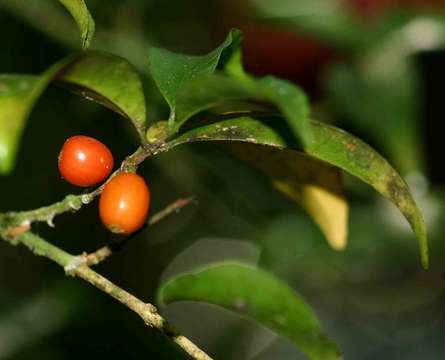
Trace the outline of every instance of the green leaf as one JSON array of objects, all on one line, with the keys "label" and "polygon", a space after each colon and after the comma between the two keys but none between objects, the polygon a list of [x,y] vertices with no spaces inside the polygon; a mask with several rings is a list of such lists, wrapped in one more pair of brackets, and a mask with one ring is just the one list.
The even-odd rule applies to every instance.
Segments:
[{"label": "green leaf", "polygon": [[25,124],[25,121],[30,107],[34,101],[33,91],[38,81],[37,77],[22,75],[0,75],[0,172],[2,175],[11,171],[14,161],[14,157],[17,150],[20,135]]},{"label": "green leaf", "polygon": [[249,265],[238,263],[220,263],[195,272],[183,274],[170,280],[159,289],[158,297],[161,303],[171,303],[177,301],[196,301],[214,304],[249,317],[270,328],[279,334],[288,338],[296,344],[310,359],[318,360],[340,359],[340,352],[337,346],[323,335],[317,317],[301,296],[282,281],[265,271]]},{"label": "green leaf", "polygon": [[95,24],[93,19],[86,5],[84,0],[58,0],[71,14],[77,24],[81,34],[82,48],[86,50],[89,46],[93,37],[95,30]]},{"label": "green leaf", "polygon": [[422,214],[415,201],[406,183],[392,166],[385,159],[369,146],[359,139],[338,128],[317,122],[312,122],[313,142],[306,151],[310,154],[316,157],[340,168],[357,177],[374,188],[385,197],[396,205],[408,221],[417,237],[419,243],[422,265],[428,269],[429,261],[427,235],[426,226]]},{"label": "green leaf", "polygon": [[8,75],[0,75],[0,173],[7,174],[12,170],[20,138],[28,117],[36,101],[51,82],[61,83],[87,99],[94,100],[105,106],[130,119],[138,131],[141,140],[145,142],[145,122],[146,114],[145,101],[141,82],[136,72],[126,60],[110,54],[99,52],[86,52],[66,58],[52,66],[40,76]]},{"label": "green leaf", "polygon": [[93,100],[105,106],[131,120],[139,132],[141,136],[145,138],[146,107],[144,94],[142,84],[138,74],[130,63],[123,58],[104,52],[88,52],[75,57],[64,69],[57,77],[57,80],[65,84],[71,89],[87,99]]},{"label": "green leaf", "polygon": [[233,51],[232,45],[237,47],[241,37],[239,30],[232,30],[220,46],[206,55],[200,56],[195,56],[179,54],[160,48],[154,47],[150,49],[149,56],[149,70],[160,91],[169,105],[171,111],[170,120],[171,127],[176,120],[176,94],[179,87],[189,80],[204,75],[213,73],[222,59],[224,64],[226,62],[230,62],[230,57],[223,53]]},{"label": "green leaf", "polygon": [[247,101],[259,104],[268,104],[277,108],[283,115],[293,133],[303,146],[311,140],[309,120],[309,104],[306,96],[300,88],[288,81],[269,76],[258,79],[251,77],[238,78],[226,76],[219,74],[208,75],[188,82],[179,90],[177,98],[177,131],[194,115],[204,110],[231,102]]},{"label": "green leaf", "polygon": [[[218,103],[232,100],[236,101],[243,100],[271,103],[280,109],[288,122],[296,137],[304,144],[310,140],[309,115],[309,105],[305,94],[299,87],[287,81],[270,76],[257,79],[246,74],[242,68],[240,47],[241,35],[238,30],[232,30],[224,42],[215,50],[204,56],[191,56],[173,53],[164,49],[154,48],[150,50],[149,67],[152,75],[159,89],[168,103],[171,111],[169,122],[170,135],[177,133],[187,120],[197,113]],[[217,67],[231,76],[213,75]]]},{"label": "green leaf", "polygon": [[0,174],[8,174],[13,169],[21,135],[32,108],[41,94],[58,71],[66,64],[66,59],[48,69],[43,76],[13,75],[0,75]]},{"label": "green leaf", "polygon": [[[378,153],[362,141],[342,130],[319,122],[311,121],[312,140],[307,146],[305,150],[307,154],[337,167],[357,177],[371,186],[385,197],[396,205],[408,221],[417,237],[419,242],[422,265],[427,269],[429,264],[426,228],[422,214],[411,194],[407,185],[394,168]],[[180,144],[198,141],[236,141],[282,148],[288,146],[289,142],[285,137],[285,133],[275,129],[280,119],[242,117],[217,122],[188,131],[172,141],[169,146],[176,146]]]},{"label": "green leaf", "polygon": [[[341,175],[338,169],[294,149],[283,149],[287,146],[294,146],[275,131],[270,121],[268,124],[252,118],[247,117],[223,121],[187,132],[171,142],[172,147],[187,142],[211,140],[222,140],[231,141],[231,151],[241,158],[268,175],[276,188],[296,202],[305,209],[319,227],[332,247],[338,250],[343,249],[347,242],[348,214],[348,205],[343,193]],[[248,142],[253,146],[235,146],[237,141]],[[278,123],[282,119],[275,119]]]},{"label": "green leaf", "polygon": [[283,114],[295,136],[301,141],[301,145],[305,147],[307,143],[311,141],[311,137],[309,119],[309,105],[305,94],[301,89],[287,81],[269,76],[267,76],[257,81],[255,85],[258,89],[261,100],[261,97],[278,107],[282,114]]}]

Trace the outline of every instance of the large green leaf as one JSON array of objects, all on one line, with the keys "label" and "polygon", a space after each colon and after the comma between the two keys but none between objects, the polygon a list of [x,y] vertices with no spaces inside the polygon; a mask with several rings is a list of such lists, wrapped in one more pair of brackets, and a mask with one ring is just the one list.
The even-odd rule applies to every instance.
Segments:
[{"label": "large green leaf", "polygon": [[[252,118],[246,117],[223,121],[187,132],[171,142],[171,147],[186,142],[213,140],[238,141],[251,143],[251,146],[238,146],[233,141],[230,148],[238,157],[254,166],[269,176],[275,187],[302,206],[319,226],[329,243],[335,250],[343,249],[347,241],[348,213],[348,206],[342,190],[342,181],[340,171],[336,168],[294,149],[284,149],[289,143],[270,126]],[[278,122],[282,119],[276,119]]]},{"label": "large green leaf", "polygon": [[[311,141],[311,137],[309,121],[309,105],[306,96],[301,89],[288,81],[269,76],[258,79],[248,77],[236,78],[217,73],[209,76],[204,76],[186,83],[178,92],[177,98],[178,130],[194,115],[204,110],[220,105],[235,102],[234,109],[238,109],[236,102],[243,101],[253,102],[251,108],[255,108],[255,103],[276,107],[283,115],[294,135],[303,145]],[[232,110],[229,105],[226,110]]]},{"label": "large green leaf", "polygon": [[[338,128],[317,122],[311,122],[312,140],[306,147],[305,152],[314,157],[337,167],[357,177],[374,188],[385,197],[396,205],[410,224],[418,239],[423,267],[428,268],[428,247],[426,229],[421,212],[413,198],[406,183],[389,163],[373,149],[357,138]],[[172,141],[169,145],[174,146],[185,143],[199,141],[236,141],[282,148],[287,146],[288,140],[275,129],[280,119],[240,117],[217,122],[188,131]]]},{"label": "large green leaf", "polygon": [[[348,207],[342,191],[341,178],[338,171],[325,164],[292,151],[279,154],[269,152],[265,149],[259,147],[247,157],[245,152],[238,152],[246,160],[252,163],[272,178],[275,187],[300,204],[311,216],[323,232],[332,247],[336,249],[342,249],[346,245],[347,237],[347,229]],[[256,107],[255,103],[268,104],[277,108],[284,115],[291,130],[301,144],[308,144],[311,140],[309,120],[309,107],[305,95],[294,85],[286,81],[272,77],[257,79],[252,78],[247,75],[237,77],[214,74],[189,81],[180,88],[177,95],[177,125],[178,130],[192,117],[202,111],[216,106],[229,103],[225,110],[239,109],[238,101],[253,102],[247,109]],[[269,136],[262,140],[260,144],[268,144]]]},{"label": "large green leaf", "polygon": [[[309,105],[305,94],[299,87],[287,81],[270,76],[257,79],[245,73],[242,66],[240,49],[241,35],[238,30],[232,30],[224,42],[215,50],[204,56],[191,56],[174,53],[164,49],[152,48],[150,52],[149,63],[149,69],[157,85],[170,107],[171,112],[169,120],[169,134],[174,134],[179,131],[186,121],[196,113],[218,102],[233,100],[244,100],[271,103],[280,109],[293,132],[303,145],[310,140],[309,115]],[[217,68],[230,75],[225,77],[213,75]]]},{"label": "large green leaf", "polygon": [[340,352],[337,346],[323,335],[317,317],[301,296],[288,286],[277,278],[265,271],[249,265],[229,262],[214,265],[195,272],[183,274],[170,280],[159,289],[158,297],[160,302],[168,304],[177,301],[194,301],[210,303],[247,316],[270,328],[279,334],[288,338],[296,344],[310,359],[319,360],[340,359]]},{"label": "large green leaf", "polygon": [[0,75],[0,173],[5,174],[9,173],[13,167],[20,137],[32,108],[36,101],[50,83],[55,82],[63,84],[88,99],[94,100],[130,119],[138,131],[141,139],[145,139],[145,121],[146,113],[145,102],[141,82],[136,72],[126,60],[107,53],[97,52],[87,52],[68,57],[52,66],[40,76],[6,75]]},{"label": "large green leaf", "polygon": [[306,151],[316,157],[340,168],[357,177],[374,188],[385,197],[396,205],[408,221],[417,237],[419,242],[422,265],[427,269],[429,265],[428,247],[426,226],[421,211],[418,207],[406,183],[392,166],[385,159],[369,146],[359,139],[338,128],[320,123],[314,122],[312,128],[314,135],[314,141]]},{"label": "large green leaf", "polygon": [[93,19],[86,5],[84,0],[59,0],[71,14],[78,26],[81,34],[82,48],[86,50],[89,46],[93,37],[95,29],[95,24]]},{"label": "large green leaf", "polygon": [[104,52],[88,52],[76,57],[69,63],[57,77],[56,80],[65,84],[71,89],[78,93],[82,96],[100,103],[127,118],[131,120],[143,137],[146,119],[146,108],[144,95],[141,81],[138,74],[130,63],[123,58]]},{"label": "large green leaf", "polygon": [[160,48],[154,47],[150,49],[149,56],[149,70],[160,91],[169,105],[171,110],[170,119],[171,127],[176,120],[176,94],[178,89],[186,82],[197,77],[213,73],[221,60],[230,61],[230,57],[224,56],[224,51],[228,50],[230,53],[232,46],[238,46],[240,39],[240,32],[237,30],[232,30],[220,46],[206,55],[200,56],[195,56],[179,54]]}]

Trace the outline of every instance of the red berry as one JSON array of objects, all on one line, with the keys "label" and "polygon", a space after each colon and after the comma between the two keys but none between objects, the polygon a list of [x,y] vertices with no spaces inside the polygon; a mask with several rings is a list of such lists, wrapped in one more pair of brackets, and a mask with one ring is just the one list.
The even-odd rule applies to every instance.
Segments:
[{"label": "red berry", "polygon": [[99,183],[106,179],[110,174],[113,168],[114,163],[112,154],[106,145],[91,137],[78,135],[71,137],[65,141],[58,158],[58,163],[59,171],[62,177],[69,182],[74,185],[85,187],[91,186]]},{"label": "red berry", "polygon": [[104,225],[112,232],[124,235],[130,234],[138,230],[145,224],[150,204],[150,194],[149,189],[144,179],[139,175],[132,173],[121,173],[112,178],[106,185],[100,197],[99,204],[99,211],[100,217]]}]

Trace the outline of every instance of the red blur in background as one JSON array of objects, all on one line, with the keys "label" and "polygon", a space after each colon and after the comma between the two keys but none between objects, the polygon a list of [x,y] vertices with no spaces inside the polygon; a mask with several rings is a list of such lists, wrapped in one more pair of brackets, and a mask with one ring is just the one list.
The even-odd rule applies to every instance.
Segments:
[{"label": "red blur in background", "polygon": [[[248,1],[231,2],[225,9],[232,13],[228,18],[233,19],[223,27],[224,32],[233,27],[241,29],[243,33],[243,59],[245,68],[250,72],[258,76],[270,74],[293,81],[304,87],[310,94],[316,92],[317,75],[322,71],[324,66],[337,57],[344,55],[324,44],[307,36],[280,29],[275,26],[259,23],[248,18],[247,14],[249,10]],[[374,22],[387,11],[408,9],[412,10],[427,11],[439,8],[445,9],[445,0],[345,0],[349,7],[365,22]]]}]

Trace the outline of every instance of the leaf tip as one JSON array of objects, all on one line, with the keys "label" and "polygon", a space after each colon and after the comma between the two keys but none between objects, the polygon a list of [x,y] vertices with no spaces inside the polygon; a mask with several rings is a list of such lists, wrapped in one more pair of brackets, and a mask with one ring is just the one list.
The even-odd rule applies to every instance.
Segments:
[{"label": "leaf tip", "polygon": [[92,42],[93,36],[95,32],[95,23],[92,17],[90,16],[88,20],[88,24],[85,30],[82,34],[82,50],[87,50]]}]

